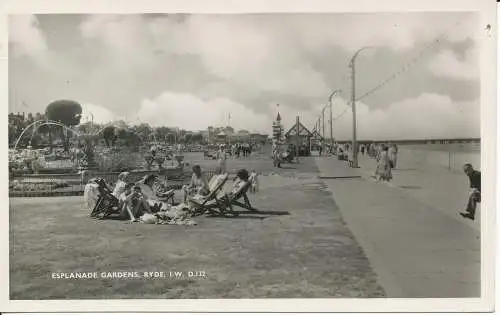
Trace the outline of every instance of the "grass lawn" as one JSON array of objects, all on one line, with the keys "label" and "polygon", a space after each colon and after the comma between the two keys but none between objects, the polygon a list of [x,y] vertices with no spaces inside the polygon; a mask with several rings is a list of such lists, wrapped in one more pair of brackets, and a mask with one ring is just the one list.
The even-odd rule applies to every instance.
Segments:
[{"label": "grass lawn", "polygon": [[[384,293],[363,252],[344,223],[334,201],[321,180],[317,179],[317,170],[312,160],[302,159],[300,165],[276,171],[286,176],[261,176],[261,192],[249,197],[258,210],[275,211],[289,211],[289,215],[241,216],[237,218],[197,217],[198,226],[185,226],[130,224],[117,220],[96,221],[88,217],[88,211],[82,209],[82,197],[12,198],[10,203],[10,299],[101,299],[124,298],[280,298],[383,297]],[[148,271],[182,271],[184,276],[153,279],[140,278],[122,279],[51,279],[52,272],[79,272]],[[254,159],[240,164],[268,174],[272,169],[271,162]],[[187,277],[189,271],[205,273],[205,277]],[[297,177],[291,177],[293,171]]]}]

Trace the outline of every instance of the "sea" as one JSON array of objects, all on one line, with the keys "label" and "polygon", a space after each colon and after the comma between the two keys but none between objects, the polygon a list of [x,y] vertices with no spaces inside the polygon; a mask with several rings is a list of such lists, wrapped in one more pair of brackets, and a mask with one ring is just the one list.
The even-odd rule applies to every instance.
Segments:
[{"label": "sea", "polygon": [[481,147],[480,143],[455,143],[451,144],[429,144],[407,145],[401,145],[400,147],[417,150],[434,151],[468,152],[475,152],[480,153]]},{"label": "sea", "polygon": [[399,155],[398,159],[403,163],[408,164],[409,167],[414,166],[424,167],[429,166],[436,166],[445,168],[453,172],[462,172],[463,165],[466,163],[471,163],[476,169],[481,170],[481,147],[480,143],[455,143],[453,144],[431,144],[403,145],[399,146]]}]

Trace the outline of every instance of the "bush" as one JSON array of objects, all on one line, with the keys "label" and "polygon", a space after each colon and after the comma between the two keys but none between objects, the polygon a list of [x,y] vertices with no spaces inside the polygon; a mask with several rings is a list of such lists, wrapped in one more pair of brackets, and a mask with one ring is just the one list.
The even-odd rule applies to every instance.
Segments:
[{"label": "bush", "polygon": [[139,168],[144,163],[142,157],[137,153],[128,152],[111,150],[105,150],[95,154],[95,161],[99,170],[106,172],[118,172],[127,171]]}]

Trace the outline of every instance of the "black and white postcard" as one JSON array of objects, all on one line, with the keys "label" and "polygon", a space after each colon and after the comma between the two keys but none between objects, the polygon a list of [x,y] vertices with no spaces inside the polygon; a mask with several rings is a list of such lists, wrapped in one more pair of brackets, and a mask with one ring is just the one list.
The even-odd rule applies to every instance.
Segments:
[{"label": "black and white postcard", "polygon": [[486,311],[494,309],[494,244],[496,201],[496,3],[492,1],[174,1],[32,1],[7,1],[2,19],[1,63],[5,120],[1,145],[6,151],[1,183],[5,189],[1,231],[2,311],[219,311],[228,312],[423,311],[427,312]]}]

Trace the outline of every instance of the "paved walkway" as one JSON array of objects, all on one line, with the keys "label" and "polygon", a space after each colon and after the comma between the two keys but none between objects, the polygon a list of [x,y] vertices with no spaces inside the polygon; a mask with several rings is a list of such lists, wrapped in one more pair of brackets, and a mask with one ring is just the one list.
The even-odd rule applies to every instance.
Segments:
[{"label": "paved walkway", "polygon": [[[460,195],[467,198],[467,180],[458,182],[458,174],[451,174],[427,172],[421,168],[404,167],[401,163],[402,170],[394,172],[395,181],[390,185],[367,180],[373,172],[369,160],[361,159],[359,171],[365,178],[337,179],[324,179],[347,224],[364,250],[378,275],[381,283],[389,297],[419,298],[447,298],[480,297],[480,232],[477,223],[471,224],[457,216]],[[335,169],[348,167],[331,158],[316,158],[317,166],[322,174],[336,173]],[[465,195],[461,192],[465,184]]]},{"label": "paved walkway", "polygon": [[[465,220],[457,214],[464,211],[467,202],[469,190],[469,179],[465,174],[456,172],[450,172],[446,168],[437,166],[424,166],[417,161],[419,160],[413,160],[409,157],[404,157],[400,162],[398,168],[393,170],[393,181],[380,183],[398,189],[412,198],[442,212],[450,217],[479,231],[481,224],[481,214],[479,206],[476,221]],[[375,181],[373,177],[376,166],[376,160],[360,155],[359,161],[360,171],[365,178]]]}]

